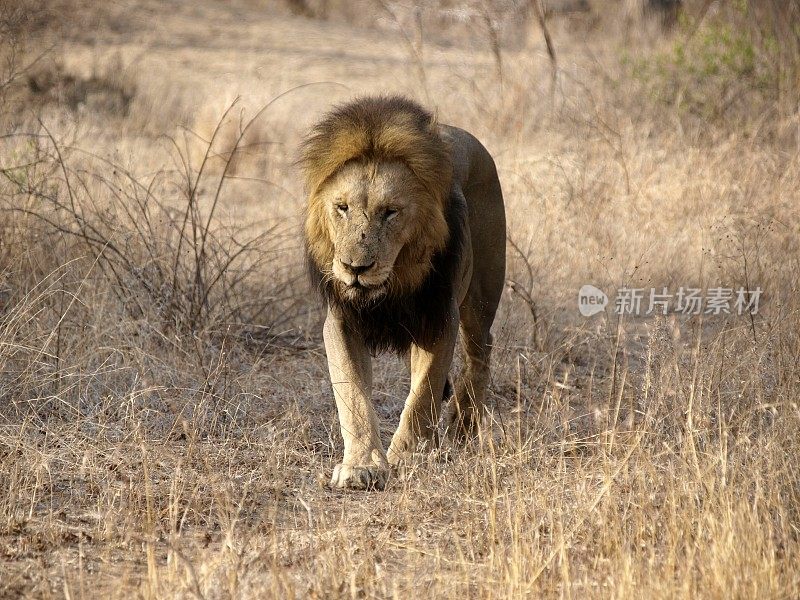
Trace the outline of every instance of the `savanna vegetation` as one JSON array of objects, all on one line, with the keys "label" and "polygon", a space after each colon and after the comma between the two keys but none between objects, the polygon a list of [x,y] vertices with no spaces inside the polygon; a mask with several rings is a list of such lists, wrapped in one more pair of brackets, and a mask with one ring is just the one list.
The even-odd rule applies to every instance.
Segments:
[{"label": "savanna vegetation", "polygon": [[[796,0],[514,1],[163,0],[0,0],[0,596],[91,598],[431,597],[488,598],[793,598],[800,594],[800,197],[800,4]],[[309,125],[332,104],[363,93],[404,92],[436,110],[442,121],[472,130],[495,156],[508,207],[508,281],[496,323],[490,410],[481,438],[461,449],[445,445],[405,466],[382,492],[339,492],[326,486],[342,448],[321,338],[322,311],[305,278],[300,235],[304,197],[296,164],[298,144]],[[679,288],[760,290],[758,311],[686,314],[673,303]],[[382,356],[375,367],[375,398],[387,440],[397,422],[409,381],[404,364]],[[613,297],[619,288],[668,290],[673,302],[667,314],[616,315]],[[592,283],[612,297],[607,310],[588,318],[577,312],[578,289]]]}]

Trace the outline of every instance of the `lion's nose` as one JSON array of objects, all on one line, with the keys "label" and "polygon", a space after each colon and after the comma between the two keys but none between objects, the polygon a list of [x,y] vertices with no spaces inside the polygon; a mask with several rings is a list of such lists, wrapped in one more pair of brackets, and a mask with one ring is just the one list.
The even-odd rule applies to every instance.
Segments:
[{"label": "lion's nose", "polygon": [[357,276],[364,273],[370,269],[375,265],[375,261],[365,265],[361,265],[351,264],[342,261],[343,266],[351,273]]}]

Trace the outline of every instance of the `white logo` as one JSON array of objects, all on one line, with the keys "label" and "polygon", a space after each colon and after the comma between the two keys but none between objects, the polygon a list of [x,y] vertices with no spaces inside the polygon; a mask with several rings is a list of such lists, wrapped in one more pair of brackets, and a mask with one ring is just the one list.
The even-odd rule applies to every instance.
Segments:
[{"label": "white logo", "polygon": [[587,284],[580,288],[578,296],[578,307],[582,316],[589,317],[603,311],[608,303],[608,297],[603,291],[592,285]]}]

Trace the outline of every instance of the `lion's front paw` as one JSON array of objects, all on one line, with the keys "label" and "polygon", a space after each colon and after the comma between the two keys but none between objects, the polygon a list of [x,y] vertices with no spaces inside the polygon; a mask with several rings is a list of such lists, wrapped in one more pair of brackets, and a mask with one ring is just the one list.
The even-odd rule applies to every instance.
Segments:
[{"label": "lion's front paw", "polygon": [[425,427],[412,428],[411,426],[405,425],[401,422],[400,426],[393,436],[387,455],[389,463],[394,467],[405,461],[409,460],[414,454],[430,452],[439,446],[439,438],[436,425],[429,425]]},{"label": "lion's front paw", "polygon": [[447,434],[455,443],[461,445],[478,436],[481,425],[482,410],[472,406],[461,408],[454,404],[445,419],[447,426]]},{"label": "lion's front paw", "polygon": [[387,453],[388,462],[393,467],[398,467],[401,463],[409,461],[416,455],[430,452],[438,446],[438,443],[430,440],[410,438],[412,439],[394,439]]},{"label": "lion's front paw", "polygon": [[338,464],[334,469],[330,485],[332,488],[366,490],[384,490],[389,474],[389,469],[376,465],[350,465]]}]

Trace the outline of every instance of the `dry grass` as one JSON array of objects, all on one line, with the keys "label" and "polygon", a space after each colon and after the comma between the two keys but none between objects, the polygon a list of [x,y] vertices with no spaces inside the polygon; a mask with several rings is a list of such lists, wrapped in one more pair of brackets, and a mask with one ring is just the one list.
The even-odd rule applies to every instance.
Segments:
[{"label": "dry grass", "polygon": [[[502,24],[477,11],[458,33],[479,36],[470,43],[442,45],[395,3],[372,4],[370,11],[398,10],[378,31],[273,12],[261,2],[115,2],[113,20],[90,14],[91,30],[74,29],[35,71],[16,77],[4,92],[32,94],[26,108],[3,121],[0,160],[0,597],[440,597],[791,598],[800,594],[800,409],[800,160],[792,80],[764,90],[754,82],[731,110],[707,116],[725,73],[697,81],[698,69],[657,68],[684,38],[743,15],[712,11],[665,37],[607,28],[586,15],[549,18],[558,65],[556,81],[535,20],[524,43],[509,44]],[[385,89],[431,99],[443,120],[475,131],[497,159],[509,214],[509,287],[496,322],[491,419],[481,439],[465,449],[443,448],[408,465],[382,493],[338,492],[324,486],[342,450],[321,341],[319,308],[305,286],[298,236],[303,197],[293,159],[300,134],[333,101]],[[617,318],[612,313],[583,319],[574,298],[584,282],[602,287],[759,286],[765,291],[758,316]],[[397,360],[382,356],[375,365],[376,399],[387,439],[397,420],[409,378]],[[769,61],[772,45],[755,35],[752,81],[796,68],[789,46],[781,45],[780,68]],[[42,48],[35,29],[15,38],[15,56],[26,60]],[[68,81],[94,84],[83,103],[70,104],[59,90]],[[692,102],[653,93],[692,84]],[[46,75],[56,81],[45,98],[28,83]],[[130,94],[125,111],[112,102],[121,88]]]}]

